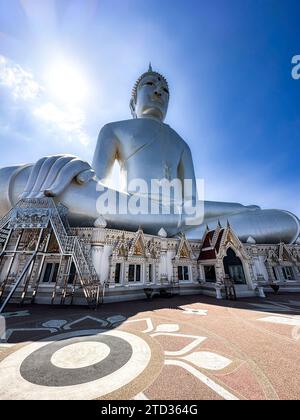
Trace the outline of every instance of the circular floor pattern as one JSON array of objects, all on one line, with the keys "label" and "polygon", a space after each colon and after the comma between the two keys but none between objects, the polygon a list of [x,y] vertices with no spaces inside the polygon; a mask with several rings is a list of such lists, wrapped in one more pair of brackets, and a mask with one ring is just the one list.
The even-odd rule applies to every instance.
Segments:
[{"label": "circular floor pattern", "polygon": [[110,347],[104,343],[92,342],[80,342],[78,343],[71,344],[62,348],[53,354],[51,358],[51,363],[55,366],[59,368],[66,369],[78,369],[83,368],[94,365],[99,363],[103,360],[109,355],[110,351]]},{"label": "circular floor pattern", "polygon": [[[151,350],[146,341],[134,334],[118,330],[81,330],[58,335],[49,339],[34,343],[24,347],[9,356],[0,363],[0,386],[2,399],[90,399],[99,398],[118,390],[137,378],[147,367],[151,358]],[[97,355],[89,356],[90,365],[86,366],[81,356],[86,353],[88,349],[97,351]],[[73,359],[74,351],[79,354]]]}]

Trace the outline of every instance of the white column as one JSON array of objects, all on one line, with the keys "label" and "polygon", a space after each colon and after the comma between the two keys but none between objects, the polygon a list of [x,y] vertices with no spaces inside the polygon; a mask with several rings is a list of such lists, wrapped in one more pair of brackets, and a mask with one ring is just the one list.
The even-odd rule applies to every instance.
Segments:
[{"label": "white column", "polygon": [[265,281],[267,281],[269,276],[265,265],[264,258],[263,256],[260,256],[253,258],[253,260],[254,264],[253,265],[253,270],[256,278],[256,280],[258,275],[262,275],[264,277]]},{"label": "white column", "polygon": [[205,278],[205,273],[204,266],[201,264],[199,264],[198,267],[199,279],[200,277],[201,283],[205,283],[206,279]]},{"label": "white column", "polygon": [[102,283],[106,282],[109,278],[110,270],[110,259],[112,252],[112,246],[110,245],[104,245],[102,253],[101,264],[100,270],[101,272],[101,281]]},{"label": "white column", "polygon": [[92,259],[94,266],[95,270],[99,277],[101,282],[102,282],[101,275],[102,277],[102,272],[101,267],[103,251],[103,246],[101,245],[95,245],[97,246],[92,246]]},{"label": "white column", "polygon": [[167,270],[167,256],[166,252],[162,252],[160,257],[159,272],[159,281],[161,277],[161,276],[166,275],[168,271]]},{"label": "white column", "polygon": [[168,250],[170,251],[167,251],[166,260],[166,272],[168,276],[168,277],[169,282],[172,278],[173,276],[173,269],[172,260],[175,255],[175,253],[176,252]]}]

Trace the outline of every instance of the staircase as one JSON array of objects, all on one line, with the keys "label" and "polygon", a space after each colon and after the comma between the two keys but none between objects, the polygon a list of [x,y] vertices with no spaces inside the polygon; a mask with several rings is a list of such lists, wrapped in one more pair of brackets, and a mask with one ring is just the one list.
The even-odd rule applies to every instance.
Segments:
[{"label": "staircase", "polygon": [[6,242],[10,232],[10,229],[4,227],[0,229],[0,244],[3,244],[3,246]]},{"label": "staircase", "polygon": [[97,306],[100,292],[100,282],[91,260],[87,254],[86,245],[77,237],[68,235],[57,208],[53,200],[51,199],[52,210],[50,220],[52,227],[55,233],[61,249],[62,253],[66,255],[72,255],[80,280],[81,285],[89,306]]},{"label": "staircase", "polygon": [[5,228],[5,227],[10,221],[15,214],[15,210],[14,209],[10,210],[1,220],[0,218],[0,230],[4,228]]},{"label": "staircase", "polygon": [[4,246],[7,240],[10,233],[10,229],[6,227],[15,213],[13,209],[10,212],[1,219],[0,220],[0,257],[1,255],[1,250]]},{"label": "staircase", "polygon": [[30,257],[21,273],[17,278],[12,288],[9,292],[3,303],[0,308],[0,313],[2,313],[9,302],[13,296],[15,292],[27,273],[30,267],[36,256],[37,252],[34,252],[32,256]]},{"label": "staircase", "polygon": [[[102,294],[102,287],[92,262],[85,244],[77,237],[69,234],[70,231],[67,224],[62,221],[65,217],[66,211],[61,211],[62,205],[57,206],[52,198],[44,198],[40,199],[26,199],[19,202],[14,209],[9,212],[4,218],[0,220],[0,228],[5,242],[10,230],[6,227],[13,217],[29,210],[37,213],[42,210],[43,218],[48,217],[57,240],[62,254],[72,256],[80,281],[85,297],[90,307],[98,307],[99,299]],[[15,283],[19,282],[18,278]],[[38,226],[42,225],[39,222]]]}]

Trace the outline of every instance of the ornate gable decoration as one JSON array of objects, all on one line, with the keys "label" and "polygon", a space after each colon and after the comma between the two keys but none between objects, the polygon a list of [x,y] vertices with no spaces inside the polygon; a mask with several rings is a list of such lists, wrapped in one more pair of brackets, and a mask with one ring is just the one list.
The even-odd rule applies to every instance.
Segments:
[{"label": "ornate gable decoration", "polygon": [[220,223],[220,221],[219,221],[217,226],[214,232],[212,239],[210,241],[211,246],[214,248],[216,247],[219,237],[223,228],[222,227]]},{"label": "ornate gable decoration", "polygon": [[234,232],[231,227],[229,223],[227,223],[227,225],[222,236],[220,246],[217,257],[221,257],[225,256],[228,248],[231,247],[235,250],[239,251],[239,252],[242,256],[244,259],[249,260],[250,258],[245,248],[240,240]]},{"label": "ornate gable decoration", "polygon": [[285,243],[280,243],[279,248],[278,254],[279,258],[279,261],[284,262],[294,262],[295,260],[293,256],[288,248]]},{"label": "ornate gable decoration", "polygon": [[154,259],[158,259],[160,255],[160,246],[156,244],[154,238],[152,238],[147,244],[147,248],[146,248],[149,258]]},{"label": "ornate gable decoration", "polygon": [[268,250],[267,262],[268,261],[270,263],[278,263],[279,259],[278,257],[278,253],[273,249],[272,248]]},{"label": "ornate gable decoration", "polygon": [[186,238],[184,234],[181,239],[180,243],[177,250],[176,257],[174,258],[179,259],[195,259],[195,256],[193,252],[189,242]]},{"label": "ornate gable decoration", "polygon": [[9,226],[10,229],[16,229],[20,228],[24,229],[29,228],[27,229],[38,228],[47,228],[49,224],[50,220],[50,210],[44,209],[18,209],[15,213],[15,217],[10,221]]},{"label": "ornate gable decoration", "polygon": [[113,257],[126,258],[128,254],[128,244],[126,240],[125,239],[125,235],[123,232],[122,237],[117,243],[113,251]]},{"label": "ornate gable decoration", "polygon": [[134,238],[130,246],[129,253],[128,251],[128,256],[132,256],[143,257],[145,258],[150,256],[146,246],[146,244],[144,236],[142,229],[139,229],[136,233]]},{"label": "ornate gable decoration", "polygon": [[291,252],[293,258],[295,262],[300,262],[300,249],[298,247],[296,248],[293,247],[293,248]]}]

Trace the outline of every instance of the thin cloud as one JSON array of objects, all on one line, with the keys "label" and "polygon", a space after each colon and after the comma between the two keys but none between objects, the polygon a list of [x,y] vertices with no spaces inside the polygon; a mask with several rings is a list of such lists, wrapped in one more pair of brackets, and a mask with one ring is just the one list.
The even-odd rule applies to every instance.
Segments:
[{"label": "thin cloud", "polygon": [[63,144],[74,143],[79,151],[80,149],[79,144],[83,149],[90,143],[90,139],[85,129],[86,119],[84,110],[79,107],[73,107],[69,105],[57,104],[50,100],[47,96],[46,89],[39,83],[31,72],[27,71],[18,64],[0,54],[0,125],[1,129],[0,142],[2,137],[5,142],[10,141],[16,148],[18,142],[30,141],[35,144],[42,139],[44,144],[59,144],[61,148]]},{"label": "thin cloud", "polygon": [[57,128],[67,134],[66,140],[71,141],[75,133],[76,135],[82,145],[89,145],[89,139],[88,137],[82,128],[85,122],[85,117],[83,111],[77,108],[67,108],[65,111],[53,104],[53,103],[49,102],[37,107],[33,110],[33,115],[50,126],[51,126],[53,130]]},{"label": "thin cloud", "polygon": [[13,62],[2,55],[0,55],[0,85],[4,86],[11,90],[12,95],[14,99],[30,100],[35,98],[42,92],[42,88],[34,79],[33,75],[25,70],[20,66],[18,64],[14,64]]}]

